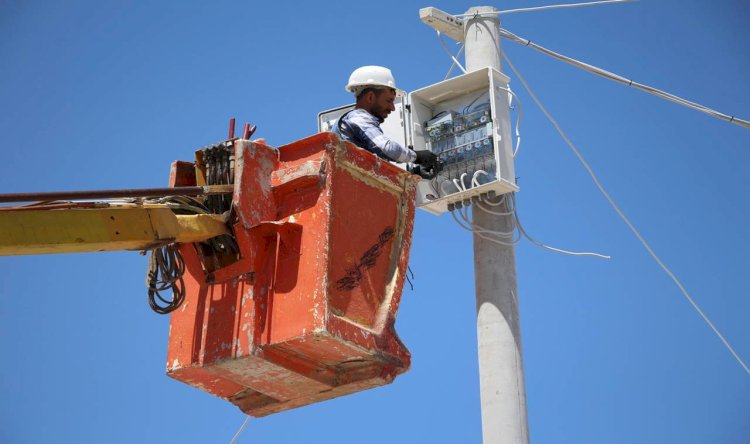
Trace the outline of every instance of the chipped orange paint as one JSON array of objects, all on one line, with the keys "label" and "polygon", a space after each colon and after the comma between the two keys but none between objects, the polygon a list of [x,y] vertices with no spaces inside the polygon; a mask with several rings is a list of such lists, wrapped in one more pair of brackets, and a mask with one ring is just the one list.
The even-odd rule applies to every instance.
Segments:
[{"label": "chipped orange paint", "polygon": [[[236,217],[233,229],[240,248],[240,260],[219,270],[206,270],[194,245],[180,246],[187,267],[185,303],[171,315],[167,375],[229,401],[249,415],[262,416],[391,383],[394,377],[410,368],[410,354],[396,334],[394,325],[405,277],[413,227],[416,177],[326,132],[274,149],[265,145],[240,140],[235,143],[236,164],[233,206]],[[171,185],[187,185],[197,177],[181,162],[172,168]]]}]

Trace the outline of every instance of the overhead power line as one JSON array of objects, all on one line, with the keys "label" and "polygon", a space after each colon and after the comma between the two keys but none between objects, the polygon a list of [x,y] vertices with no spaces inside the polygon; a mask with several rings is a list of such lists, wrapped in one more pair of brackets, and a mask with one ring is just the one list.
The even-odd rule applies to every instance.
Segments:
[{"label": "overhead power line", "polygon": [[642,84],[597,67],[566,56],[536,44],[527,39],[520,37],[505,29],[501,28],[500,35],[505,38],[531,48],[576,67],[608,79],[643,91],[661,98],[702,112],[714,117],[739,125],[746,128],[750,128],[750,121],[733,116],[728,115],[702,105],[682,98],[647,85]]},{"label": "overhead power line", "polygon": [[[501,10],[490,14],[494,15],[497,14],[502,15],[521,12],[528,12],[552,9],[573,8],[579,7],[594,6],[617,3],[626,3],[638,1],[639,0],[604,0],[602,1],[586,2],[580,3],[568,4],[552,5],[535,7],[521,8],[509,10]],[[477,15],[490,15],[487,13],[476,14],[472,13],[457,15],[454,17],[471,17]]]},{"label": "overhead power line", "polygon": [[681,282],[656,254],[651,247],[640,233],[625,215],[599,181],[597,177],[588,163],[574,144],[563,131],[557,122],[549,113],[507,56],[503,54],[504,59],[518,78],[533,100],[551,123],[585,168],[599,190],[619,216],[634,234],[654,260],[677,286],[687,300],[704,320],[747,373],[750,374],[750,369],[703,311],[693,299]]}]

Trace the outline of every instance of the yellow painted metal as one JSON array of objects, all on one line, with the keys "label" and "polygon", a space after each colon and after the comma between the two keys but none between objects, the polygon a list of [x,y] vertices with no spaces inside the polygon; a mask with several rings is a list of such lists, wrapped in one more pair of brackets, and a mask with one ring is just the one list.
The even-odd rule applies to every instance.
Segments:
[{"label": "yellow painted metal", "polygon": [[114,208],[74,209],[4,210],[0,211],[0,252],[1,256],[127,250],[141,250],[171,242],[186,243],[202,241],[229,232],[220,215],[177,215],[170,209],[162,207],[112,207]]}]

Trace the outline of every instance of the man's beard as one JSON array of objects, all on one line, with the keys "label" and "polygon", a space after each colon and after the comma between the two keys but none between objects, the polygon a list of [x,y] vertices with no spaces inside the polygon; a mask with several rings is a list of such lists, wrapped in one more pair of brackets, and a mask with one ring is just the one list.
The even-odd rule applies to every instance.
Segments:
[{"label": "man's beard", "polygon": [[376,109],[370,114],[373,114],[375,116],[379,123],[383,123],[385,119],[385,117],[382,117],[382,110]]}]

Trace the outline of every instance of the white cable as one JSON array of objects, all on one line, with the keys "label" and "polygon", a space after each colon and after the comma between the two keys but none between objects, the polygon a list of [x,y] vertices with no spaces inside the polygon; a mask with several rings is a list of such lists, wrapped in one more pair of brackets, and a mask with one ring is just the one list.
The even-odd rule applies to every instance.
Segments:
[{"label": "white cable", "polygon": [[[498,206],[502,204],[505,200],[505,195],[502,195],[500,199],[497,203],[493,203],[489,198],[484,199],[481,195],[478,202],[477,200],[477,204],[482,203],[487,203],[494,206]],[[473,175],[472,180],[472,184],[477,187],[481,186],[480,185],[478,179],[479,174],[489,175],[486,171],[482,170],[477,170]],[[510,215],[515,210],[509,206],[508,208],[509,212],[507,213],[503,213],[495,212],[484,207],[481,208],[488,213],[499,215]]]},{"label": "white cable", "polygon": [[473,220],[469,218],[468,207],[469,206],[465,205],[461,208],[457,208],[459,216],[472,228],[472,231],[488,232],[488,230],[485,230],[481,228],[477,229],[476,225],[474,225]]},{"label": "white cable", "polygon": [[490,209],[484,205],[485,200],[480,202],[476,203],[477,207],[481,209],[483,211],[490,214],[502,216],[509,216],[514,214],[513,211],[503,212],[495,211]]},{"label": "white cable", "polygon": [[463,191],[467,191],[467,189],[464,180],[465,176],[469,173],[465,172],[461,174],[460,179],[461,186],[463,187]]},{"label": "white cable", "polygon": [[499,14],[505,14],[521,12],[527,12],[551,9],[572,8],[578,7],[593,6],[615,3],[624,3],[633,2],[639,0],[603,0],[601,1],[587,2],[570,4],[566,4],[543,6],[538,7],[520,8],[516,9],[499,11]]},{"label": "white cable", "polygon": [[[480,200],[479,200],[474,204],[483,211],[490,214],[502,216],[509,216],[513,214],[513,210],[506,212],[500,212],[492,210],[483,205],[490,199],[485,199],[480,196]],[[477,175],[481,173],[485,175],[489,175],[483,170],[477,170],[474,174],[472,180],[472,184],[475,188],[480,186]],[[499,203],[492,205],[500,205],[504,199],[504,195]]]},{"label": "white cable", "polygon": [[243,431],[246,426],[248,423],[251,417],[248,415],[243,423],[230,442],[230,444],[235,444],[237,439]]},{"label": "white cable", "polygon": [[515,193],[509,193],[510,198],[508,201],[507,209],[509,210],[509,214],[504,215],[513,215],[513,220],[521,236],[526,237],[531,242],[538,247],[559,253],[574,256],[590,256],[605,259],[611,259],[611,256],[590,252],[576,252],[552,247],[542,243],[529,235],[522,226],[518,215],[517,206],[515,200]]},{"label": "white cable", "polygon": [[472,183],[473,187],[479,187],[480,185],[478,179],[478,175],[481,174],[487,175],[489,174],[485,171],[480,169],[474,172],[472,178]]},{"label": "white cable", "polygon": [[[553,247],[546,245],[530,236],[523,228],[520,222],[516,209],[514,194],[511,194],[510,204],[507,212],[491,210],[482,204],[488,200],[480,198],[474,206],[487,213],[500,216],[513,216],[520,234],[525,237],[534,244],[544,249],[559,253],[575,256],[591,256],[606,259],[611,259],[611,257],[606,255],[590,252],[574,252]],[[472,181],[472,185],[476,187],[480,186],[478,179],[479,174],[489,175],[485,170],[478,170],[473,174]],[[472,223],[471,226],[477,226]]]},{"label": "white cable", "polygon": [[543,10],[552,9],[571,8],[580,7],[601,5],[615,3],[625,3],[637,1],[638,0],[601,0],[603,1],[586,2],[582,3],[566,4],[554,5],[535,7],[523,8],[508,10],[499,11],[499,14],[505,14],[521,12],[526,12]]},{"label": "white cable", "polygon": [[[455,208],[461,218],[467,225],[462,227],[470,231],[477,233],[485,233],[491,235],[495,235],[499,237],[513,241],[516,236],[515,227],[513,231],[507,232],[491,230],[487,229],[476,224],[469,218],[468,213],[468,206],[464,206],[461,208]],[[520,240],[520,235],[514,242],[514,243]]]},{"label": "white cable", "polygon": [[[451,211],[450,212],[452,216],[458,225],[465,230],[473,232],[473,228],[469,225],[469,226],[466,225],[457,218],[455,214],[458,211],[460,215],[460,209],[455,208],[457,209],[455,209]],[[463,219],[463,215],[461,215],[462,217]]]},{"label": "white cable", "polygon": [[741,126],[746,128],[750,128],[750,121],[749,121],[725,114],[705,106],[682,98],[647,85],[642,84],[605,70],[563,55],[533,43],[529,40],[520,37],[505,29],[500,28],[500,36],[532,48],[542,53],[550,56],[576,67],[608,79],[625,85],[630,86],[669,101],[700,111],[709,115]]},{"label": "white cable", "polygon": [[[453,63],[459,67],[463,73],[467,73],[465,69],[458,60],[451,52],[447,46],[444,40],[440,31],[436,30],[439,41],[440,40],[441,44],[446,52],[453,61]],[[452,71],[452,66],[451,69]]]},{"label": "white cable", "polygon": [[[474,230],[473,224],[469,221],[467,219],[466,215],[464,215],[460,208],[455,208],[454,210],[450,211],[452,216],[459,226],[464,229],[471,232],[476,232],[480,230]],[[465,221],[463,222],[456,217],[455,213],[458,213],[461,218]]]},{"label": "white cable", "polygon": [[461,208],[456,208],[459,215],[472,229],[472,231],[477,231],[485,233],[489,233],[489,231],[481,228],[478,229],[477,227],[469,217],[469,210],[467,205],[465,205]]},{"label": "white cable", "polygon": [[750,369],[735,351],[690,295],[683,285],[667,266],[663,263],[643,237],[613,200],[601,184],[589,165],[572,142],[563,131],[559,125],[542,104],[507,56],[503,54],[505,60],[519,79],[531,97],[551,123],[585,168],[599,190],[620,217],[635,235],[647,251],[656,262],[677,286],[688,301],[719,338],[741,366],[750,374]]},{"label": "white cable", "polygon": [[[484,211],[499,215],[505,216],[514,215],[516,210],[515,205],[515,201],[513,193],[509,193],[501,196],[501,199],[496,204],[492,203],[491,199],[487,198],[480,198],[480,206]],[[506,201],[505,197],[510,195],[511,199],[507,200],[507,204],[506,206],[507,212],[495,212],[490,210],[483,206],[485,204],[489,204],[499,206]],[[515,218],[512,222],[515,223]]]},{"label": "white cable", "polygon": [[[513,212],[514,214],[515,221],[520,233],[535,245],[544,249],[555,252],[568,255],[575,256],[590,256],[608,260],[612,258],[607,255],[603,255],[598,253],[588,252],[575,252],[561,249],[553,247],[546,245],[532,237],[528,234],[521,224],[520,221],[517,210]],[[510,200],[514,200],[514,196],[513,198]]]},{"label": "white cable", "polygon": [[465,230],[473,233],[482,238],[504,246],[511,246],[515,243],[509,243],[496,239],[486,236],[480,232],[478,232],[471,228],[464,226],[455,215],[455,211],[451,211],[451,215],[459,226]]},{"label": "white cable", "polygon": [[[487,229],[473,222],[473,220],[469,219],[468,212],[468,206],[464,206],[463,212],[459,211],[460,216],[473,228],[475,232],[487,233],[488,234],[495,235],[502,238],[512,240],[516,243],[520,240],[520,232],[517,238],[516,233],[515,226],[512,227],[512,231],[508,232]],[[515,222],[511,221],[512,225]]]},{"label": "white cable", "polygon": [[[476,202],[476,206],[485,212],[490,214],[502,216],[509,216],[513,214],[513,210],[506,212],[500,212],[492,210],[483,205],[485,203],[489,203],[494,206],[500,206],[505,199],[505,195],[503,195],[498,203],[492,203],[490,199],[485,199],[480,196],[480,200]],[[474,174],[472,179],[472,183],[474,187],[479,187],[478,175],[481,174],[488,175],[487,171],[481,170],[477,170]]]},{"label": "white cable", "polygon": [[461,192],[466,191],[459,183],[458,179],[452,179],[452,180],[454,184],[460,193]]},{"label": "white cable", "polygon": [[498,89],[506,91],[512,95],[516,100],[518,104],[518,116],[516,120],[515,132],[516,138],[516,145],[513,154],[513,158],[515,159],[519,150],[521,141],[521,137],[519,129],[522,116],[522,109],[521,102],[517,95],[513,91],[508,88],[501,87],[497,87]]},{"label": "white cable", "polygon": [[480,231],[464,226],[455,215],[455,211],[451,211],[451,215],[460,227],[475,234],[481,238],[485,239],[492,242],[499,244],[503,246],[512,246],[516,244],[518,240],[511,240],[511,242],[507,242],[484,235],[482,231]]},{"label": "white cable", "polygon": [[639,0],[601,0],[603,1],[586,2],[582,3],[566,4],[544,6],[504,10],[492,12],[478,13],[476,14],[470,13],[453,16],[458,18],[491,15],[502,15],[511,13],[524,12],[552,9],[571,8],[588,6],[592,6],[615,3],[624,3],[637,1]]},{"label": "white cable", "polygon": [[492,202],[492,200],[488,198],[484,200],[483,199],[483,203],[493,206],[499,206],[503,204],[505,200],[505,195],[501,195],[503,196],[500,196],[500,200],[497,202]]},{"label": "white cable", "polygon": [[[444,79],[445,80],[449,78],[453,70],[456,65],[456,62],[454,61],[451,66],[449,70],[445,76]],[[459,57],[462,53],[465,47],[464,43],[460,47],[458,52],[455,57]]]},{"label": "white cable", "polygon": [[514,239],[509,242],[505,242],[501,240],[487,236],[484,235],[480,232],[474,231],[474,235],[475,234],[481,238],[498,244],[504,246],[510,247],[515,245],[518,243],[519,239]]},{"label": "white cable", "polygon": [[461,187],[458,182],[458,179],[453,178],[452,181],[454,184],[454,186],[458,189],[458,193],[459,192],[463,191]]}]

